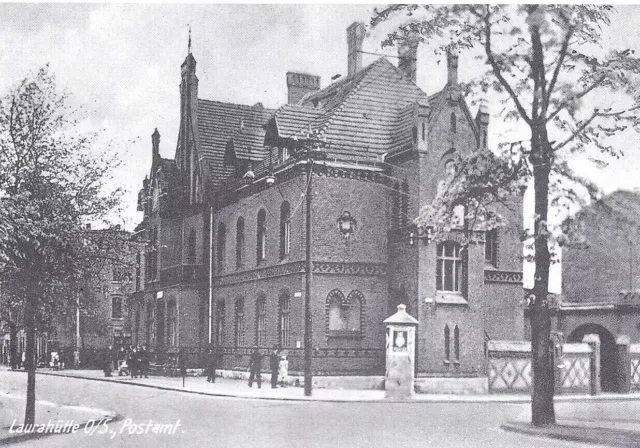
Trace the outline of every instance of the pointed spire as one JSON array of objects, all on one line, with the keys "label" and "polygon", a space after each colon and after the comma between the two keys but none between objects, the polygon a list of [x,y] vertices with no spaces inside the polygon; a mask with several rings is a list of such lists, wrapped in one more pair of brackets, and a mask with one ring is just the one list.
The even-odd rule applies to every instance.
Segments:
[{"label": "pointed spire", "polygon": [[188,54],[191,54],[191,27],[189,24],[188,35],[189,33],[188,42]]}]

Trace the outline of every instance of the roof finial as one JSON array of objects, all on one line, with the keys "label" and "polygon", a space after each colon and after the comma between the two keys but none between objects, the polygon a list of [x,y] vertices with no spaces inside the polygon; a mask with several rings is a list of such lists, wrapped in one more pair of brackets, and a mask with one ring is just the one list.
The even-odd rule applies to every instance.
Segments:
[{"label": "roof finial", "polygon": [[188,35],[189,33],[188,42],[188,54],[191,54],[191,27],[189,23],[188,27],[189,27]]}]

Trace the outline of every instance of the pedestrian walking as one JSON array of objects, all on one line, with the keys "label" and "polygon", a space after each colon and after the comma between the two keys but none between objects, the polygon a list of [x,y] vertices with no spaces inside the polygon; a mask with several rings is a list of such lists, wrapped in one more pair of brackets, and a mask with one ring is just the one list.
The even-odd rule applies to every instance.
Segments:
[{"label": "pedestrian walking", "polygon": [[103,353],[103,360],[102,358],[103,365],[103,369],[105,377],[109,377],[113,375],[111,374],[112,370],[112,363],[111,359],[112,353],[112,346],[110,345],[107,350]]},{"label": "pedestrian walking", "polygon": [[261,388],[261,375],[262,359],[263,357],[259,350],[257,346],[254,346],[254,349],[251,355],[250,360],[249,367],[250,373],[248,386],[252,387],[254,379],[256,380],[259,388]]},{"label": "pedestrian walking", "polygon": [[279,355],[279,349],[277,345],[274,345],[273,350],[270,355],[270,359],[271,381],[271,387],[276,389],[278,380],[279,360],[280,356]]},{"label": "pedestrian walking", "polygon": [[137,372],[138,368],[137,363],[137,351],[135,347],[132,347],[129,353],[127,358],[127,362],[129,369],[129,371],[131,378],[137,378]]},{"label": "pedestrian walking", "polygon": [[144,377],[144,378],[148,378],[149,365],[150,363],[149,354],[146,348],[146,345],[143,345],[140,351],[141,367],[140,365],[141,371],[141,375],[145,376]]},{"label": "pedestrian walking", "polygon": [[288,376],[288,372],[289,364],[287,354],[283,353],[280,357],[278,369],[278,376],[279,382],[281,387],[285,387]]},{"label": "pedestrian walking", "polygon": [[207,381],[210,382],[215,383],[215,375],[216,377],[215,371],[217,367],[217,353],[213,348],[209,348],[206,361],[207,363]]}]

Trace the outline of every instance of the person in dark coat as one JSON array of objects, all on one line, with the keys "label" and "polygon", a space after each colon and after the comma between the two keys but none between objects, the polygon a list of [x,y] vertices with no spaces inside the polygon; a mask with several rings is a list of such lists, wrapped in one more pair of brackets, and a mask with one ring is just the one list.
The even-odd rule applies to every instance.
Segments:
[{"label": "person in dark coat", "polygon": [[113,349],[110,345],[103,355],[103,369],[105,377],[109,377],[112,376],[112,353]]},{"label": "person in dark coat", "polygon": [[275,345],[270,355],[270,359],[271,381],[271,387],[276,389],[278,380],[279,362],[279,349],[277,345]]},{"label": "person in dark coat", "polygon": [[144,368],[143,363],[143,357],[142,350],[140,346],[136,346],[135,349],[135,353],[136,373],[137,377],[142,377],[142,373]]},{"label": "person in dark coat", "polygon": [[141,376],[144,376],[144,378],[148,378],[149,364],[150,363],[149,354],[146,348],[146,345],[143,345],[141,349],[139,350],[141,363],[140,366],[141,372]]},{"label": "person in dark coat", "polygon": [[262,361],[263,355],[259,351],[257,346],[254,346],[254,349],[251,355],[250,360],[249,367],[250,373],[248,386],[252,387],[254,379],[256,380],[259,388],[261,388],[261,373]]},{"label": "person in dark coat", "polygon": [[216,351],[212,348],[210,348],[207,354],[207,381],[210,382],[215,383],[215,378],[216,376],[215,371],[217,367],[217,355]]},{"label": "person in dark coat", "polygon": [[127,360],[128,368],[129,366],[130,376],[133,378],[137,378],[138,367],[137,362],[137,351],[135,347],[132,347],[131,350],[128,355]]}]

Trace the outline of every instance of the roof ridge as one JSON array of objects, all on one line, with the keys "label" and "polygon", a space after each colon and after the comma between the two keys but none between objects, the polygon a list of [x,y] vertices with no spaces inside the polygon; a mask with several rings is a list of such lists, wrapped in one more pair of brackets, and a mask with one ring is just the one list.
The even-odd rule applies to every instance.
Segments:
[{"label": "roof ridge", "polygon": [[270,111],[274,111],[277,109],[268,108],[261,106],[256,105],[258,104],[251,105],[236,103],[229,102],[217,100],[213,100],[202,98],[197,98],[200,103],[200,101],[204,102],[213,103],[230,106],[235,106],[252,110],[269,112]]}]

